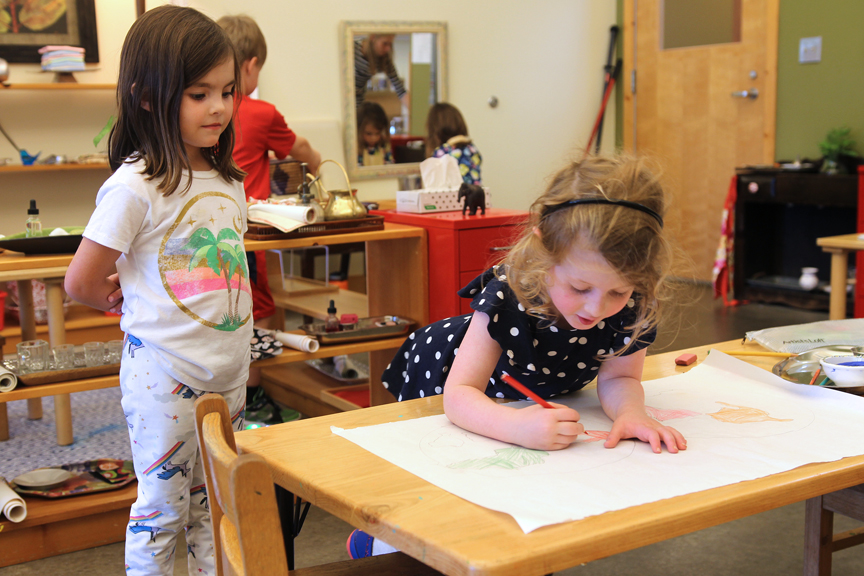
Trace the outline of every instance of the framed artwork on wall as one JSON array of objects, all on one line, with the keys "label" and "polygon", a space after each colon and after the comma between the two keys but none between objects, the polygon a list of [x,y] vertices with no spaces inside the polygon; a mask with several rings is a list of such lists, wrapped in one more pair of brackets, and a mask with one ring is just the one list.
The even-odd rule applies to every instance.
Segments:
[{"label": "framed artwork on wall", "polygon": [[44,2],[29,0],[8,0],[0,3],[0,57],[11,63],[41,63],[41,56],[38,52],[39,48],[48,45],[64,45],[79,46],[85,49],[85,62],[94,63],[99,61],[98,41],[95,12],[95,0],[57,0],[50,2]]}]

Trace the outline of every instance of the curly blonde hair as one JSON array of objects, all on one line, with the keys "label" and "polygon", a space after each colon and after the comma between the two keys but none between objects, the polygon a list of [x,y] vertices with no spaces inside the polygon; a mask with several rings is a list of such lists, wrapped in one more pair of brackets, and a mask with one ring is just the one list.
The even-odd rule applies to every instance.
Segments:
[{"label": "curly blonde hair", "polygon": [[546,190],[531,206],[529,220],[519,240],[503,261],[507,268],[507,281],[518,300],[531,315],[555,323],[559,315],[548,294],[548,273],[553,267],[563,263],[575,248],[597,251],[623,279],[634,287],[634,323],[628,329],[633,331],[630,344],[612,355],[620,355],[636,342],[640,336],[656,328],[659,322],[661,305],[665,300],[672,249],[659,220],[642,210],[614,204],[589,204],[573,206],[553,211],[548,208],[578,199],[595,199],[635,202],[649,209],[662,218],[667,209],[667,199],[655,173],[648,168],[646,160],[624,155],[612,156],[591,156],[568,165],[553,176]]}]

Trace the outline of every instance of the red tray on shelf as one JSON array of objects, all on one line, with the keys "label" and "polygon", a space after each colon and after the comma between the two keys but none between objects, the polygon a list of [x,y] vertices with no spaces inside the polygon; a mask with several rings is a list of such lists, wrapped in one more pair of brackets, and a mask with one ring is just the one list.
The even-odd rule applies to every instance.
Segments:
[{"label": "red tray on shelf", "polygon": [[248,230],[244,236],[245,239],[254,240],[274,240],[348,233],[380,230],[384,229],[384,216],[369,215],[363,218],[342,220],[323,221],[303,226],[293,231],[286,233],[272,226],[252,223],[248,223]]}]

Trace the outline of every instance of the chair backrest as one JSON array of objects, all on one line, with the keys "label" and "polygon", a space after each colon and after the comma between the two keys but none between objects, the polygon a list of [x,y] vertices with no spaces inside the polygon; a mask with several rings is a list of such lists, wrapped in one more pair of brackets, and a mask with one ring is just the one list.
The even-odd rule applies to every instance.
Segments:
[{"label": "chair backrest", "polygon": [[229,411],[223,397],[217,394],[205,394],[195,402],[196,424],[199,448],[204,466],[209,505],[213,527],[217,574],[260,575],[287,576],[289,572],[271,472],[265,461],[257,455],[238,456]]}]

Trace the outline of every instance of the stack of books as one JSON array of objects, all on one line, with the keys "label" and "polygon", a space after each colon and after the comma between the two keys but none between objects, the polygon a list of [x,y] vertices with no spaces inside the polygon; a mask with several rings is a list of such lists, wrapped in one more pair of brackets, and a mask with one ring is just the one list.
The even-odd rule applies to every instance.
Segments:
[{"label": "stack of books", "polygon": [[84,62],[85,52],[84,48],[69,46],[56,46],[52,45],[43,47],[38,51],[41,55],[41,66],[43,71],[66,72],[83,71],[85,68]]}]

